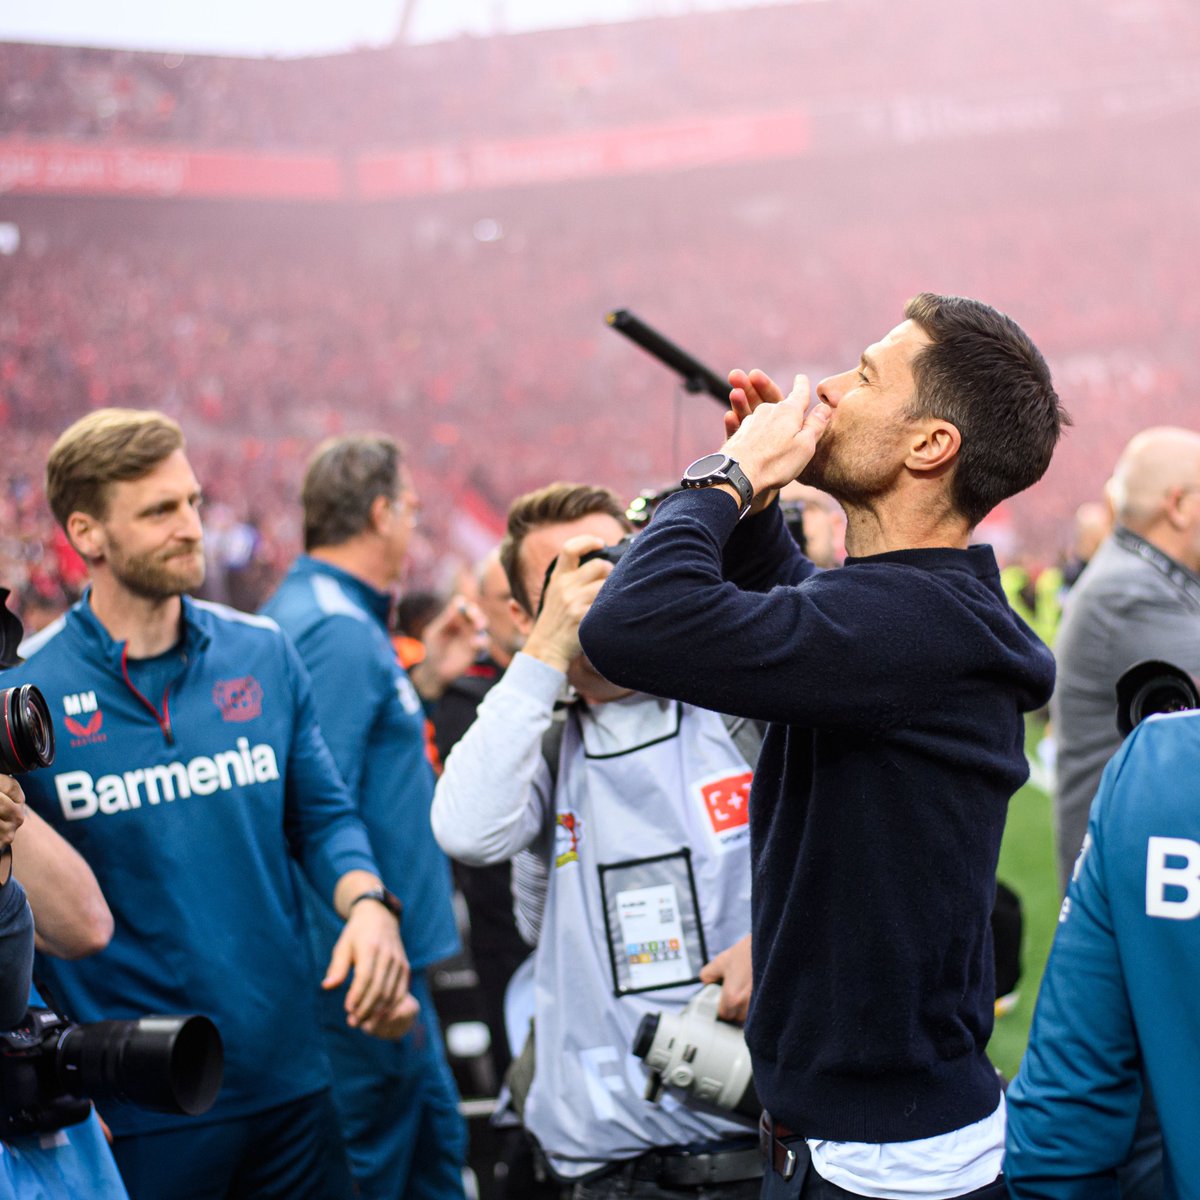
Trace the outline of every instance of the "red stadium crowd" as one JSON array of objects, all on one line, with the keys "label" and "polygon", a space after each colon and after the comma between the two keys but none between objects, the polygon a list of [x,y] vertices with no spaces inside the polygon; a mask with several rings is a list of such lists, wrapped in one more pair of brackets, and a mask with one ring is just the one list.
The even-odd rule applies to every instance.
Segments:
[{"label": "red stadium crowd", "polygon": [[[809,159],[350,207],[7,198],[0,216],[20,227],[20,249],[0,261],[0,428],[11,451],[0,468],[0,583],[57,598],[78,586],[77,567],[56,541],[35,470],[54,434],[82,412],[109,404],[157,407],[182,420],[211,501],[218,590],[239,604],[254,605],[299,545],[294,502],[304,458],[324,435],[375,425],[409,443],[425,505],[413,582],[432,584],[472,551],[457,530],[463,498],[501,512],[512,494],[560,475],[600,478],[629,493],[660,484],[712,441],[715,413],[707,398],[679,397],[673,377],[603,326],[608,309],[628,306],[721,373],[736,365],[821,375],[857,358],[862,331],[895,318],[905,297],[927,288],[983,297],[1014,314],[1047,352],[1077,423],[1046,480],[1011,511],[1019,538],[1045,562],[1066,546],[1071,512],[1097,494],[1117,450],[1146,417],[1187,424],[1193,400],[1184,381],[1200,310],[1190,274],[1200,174],[1174,151],[1191,127],[1188,107],[1148,118],[1131,145],[1118,145],[1108,123],[945,147],[817,148]],[[887,6],[828,2],[283,62],[0,45],[0,134],[258,147],[428,142],[783,104],[794,99],[704,62],[717,36],[732,56],[763,46],[762,78],[802,70],[808,101],[849,88],[845,56],[862,58],[859,100],[903,97],[906,85],[866,31],[898,18]],[[985,58],[997,86],[1049,65],[1072,14],[1056,6],[1027,37],[996,38],[991,47],[957,29],[957,59],[928,38],[925,91],[961,86]],[[1116,4],[1088,28],[1089,67],[1195,53],[1200,28],[1189,8],[1164,4],[1163,20],[1127,27]],[[926,22],[947,8],[925,0],[904,19]],[[1019,5],[993,17],[1016,25],[1030,15]]]},{"label": "red stadium crowd", "polygon": [[[498,38],[461,37],[451,41],[297,60],[259,60],[24,45],[0,45],[0,136],[189,144],[260,149],[389,146],[540,133],[784,106],[802,97],[819,103],[917,92],[1094,83],[1098,74],[1120,80],[1145,59],[1186,62],[1200,44],[1200,25],[1191,6],[1162,0],[1149,22],[1141,9],[1112,0],[1102,6],[1079,0],[1046,7],[1027,0],[999,8],[980,24],[969,7],[928,0],[897,7],[878,0],[812,0],[802,3]],[[725,64],[754,62],[754,70],[729,70]],[[902,58],[890,51],[896,39],[907,45]]]}]

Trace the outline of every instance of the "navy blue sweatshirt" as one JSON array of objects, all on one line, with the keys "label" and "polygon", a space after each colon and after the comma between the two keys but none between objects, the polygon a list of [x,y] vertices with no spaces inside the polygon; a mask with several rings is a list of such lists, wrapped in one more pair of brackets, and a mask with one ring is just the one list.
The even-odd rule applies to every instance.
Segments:
[{"label": "navy blue sweatshirt", "polygon": [[603,588],[579,631],[584,650],[601,674],[620,685],[771,723],[753,783],[751,802],[754,992],[746,1031],[759,1095],[773,1117],[807,1137],[877,1143],[929,1138],[990,1115],[999,1101],[998,1082],[984,1051],[993,1023],[994,983],[989,917],[1008,799],[1027,777],[1022,713],[1046,704],[1053,686],[1053,656],[1009,608],[990,548],[909,550],[849,559],[841,570],[818,573],[789,538],[776,507],[738,524],[736,504],[721,491],[684,492],[665,501]]}]

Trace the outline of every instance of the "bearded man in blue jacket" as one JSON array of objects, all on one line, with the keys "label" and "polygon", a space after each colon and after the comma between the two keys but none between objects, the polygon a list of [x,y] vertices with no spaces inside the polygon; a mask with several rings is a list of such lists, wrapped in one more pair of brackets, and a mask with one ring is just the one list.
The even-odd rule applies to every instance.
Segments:
[{"label": "bearded man in blue jacket", "polygon": [[216,1022],[225,1046],[225,1082],[214,1106],[202,1117],[184,1118],[115,1104],[104,1108],[119,1165],[133,1200],[254,1197],[349,1197],[353,1191],[329,1093],[330,1076],[318,1033],[315,986],[291,864],[293,857],[342,923],[323,983],[332,990],[354,972],[344,1009],[347,1023],[380,1035],[397,1036],[414,1019],[403,947],[367,836],[317,727],[309,679],[292,645],[273,622],[188,599],[205,575],[198,489],[177,424],[157,413],[107,408],[75,422],[57,441],[47,463],[47,494],[54,514],[89,567],[91,586],[74,609],[22,647],[28,662],[0,677],[0,686],[35,683],[61,725],[54,767],[25,776],[26,801],[81,853],[97,877],[114,916],[115,934],[105,951],[77,962],[43,961],[42,972],[60,1006],[77,1022],[175,1012],[203,1012]]}]

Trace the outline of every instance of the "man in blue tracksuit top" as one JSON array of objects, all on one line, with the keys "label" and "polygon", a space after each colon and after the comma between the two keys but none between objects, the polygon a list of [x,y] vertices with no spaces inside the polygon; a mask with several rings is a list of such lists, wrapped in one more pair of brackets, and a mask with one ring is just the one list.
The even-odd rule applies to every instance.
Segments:
[{"label": "man in blue tracksuit top", "polygon": [[329,1072],[318,1036],[316,993],[291,862],[298,859],[306,876],[345,921],[324,982],[330,989],[355,973],[344,1011],[348,1023],[390,1035],[411,1018],[404,953],[371,847],[317,727],[308,677],[292,645],[271,621],[192,601],[181,594],[204,578],[198,490],[175,423],[155,413],[101,409],[70,427],[50,451],[46,492],[56,516],[88,565],[93,585],[69,614],[26,644],[27,664],[2,676],[0,686],[31,682],[43,690],[59,729],[54,768],[26,776],[27,802],[76,847],[94,870],[113,913],[116,931],[107,950],[78,962],[43,961],[43,975],[64,1011],[79,1022],[157,1012],[201,1012],[215,1020],[225,1044],[224,1086],[212,1110],[196,1119],[122,1106],[105,1107],[118,1163],[134,1200],[193,1197],[341,1197],[353,1190],[329,1100]]},{"label": "man in blue tracksuit top", "polygon": [[[613,571],[579,629],[582,648],[602,676],[620,684],[770,723],[750,797],[754,987],[746,1031],[758,1093],[766,1109],[764,1198],[1003,1196],[1004,1105],[986,1049],[993,1022],[994,976],[990,925],[998,854],[1009,800],[1027,776],[1023,714],[1047,702],[1054,678],[1051,654],[1008,607],[990,547],[969,545],[971,531],[995,504],[1037,481],[1049,462],[1064,417],[1042,355],[1013,321],[978,301],[924,294],[909,302],[904,322],[866,349],[856,367],[821,381],[813,409],[803,376],[787,398],[763,373],[734,371],[724,450],[696,461]],[[787,536],[775,491],[796,477],[833,494],[847,510],[847,562],[840,570],[818,573]]]},{"label": "man in blue tracksuit top", "polygon": [[1106,1200],[1120,1195],[1115,1172],[1130,1150],[1145,1077],[1154,1095],[1164,1138],[1164,1196],[1200,1198],[1200,1008],[1195,1001],[1200,984],[1200,811],[1196,782],[1200,772],[1200,712],[1150,718],[1139,726],[1107,767],[1090,813],[1088,831],[1060,917],[1060,922],[1039,994],[1027,1053],[1009,1093],[1008,1182],[1013,1197],[1064,1200]]},{"label": "man in blue tracksuit top", "polygon": [[[308,467],[302,491],[306,548],[264,610],[291,636],[312,677],[318,718],[334,759],[353,796],[385,875],[393,880],[404,907],[402,929],[412,972],[412,993],[422,1004],[417,1026],[400,1042],[380,1042],[345,1026],[336,994],[324,997],[322,1023],[334,1071],[334,1095],[362,1200],[461,1197],[467,1135],[423,969],[458,952],[449,862],[434,840],[429,819],[435,778],[425,752],[425,699],[435,700],[475,657],[475,625],[456,604],[426,631],[427,657],[407,675],[388,640],[389,588],[400,572],[413,524],[417,498],[394,441],[373,435],[334,439],[319,448]],[[325,905],[308,891],[311,936],[318,960],[326,958],[338,932]]]}]

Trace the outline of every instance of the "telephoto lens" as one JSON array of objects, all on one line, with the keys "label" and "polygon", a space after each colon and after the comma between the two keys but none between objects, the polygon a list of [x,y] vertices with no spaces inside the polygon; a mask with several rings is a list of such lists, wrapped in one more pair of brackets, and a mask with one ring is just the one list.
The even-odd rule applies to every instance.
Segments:
[{"label": "telephoto lens", "polygon": [[46,767],[52,764],[55,754],[54,727],[48,706],[42,694],[36,686],[28,684],[0,690],[0,773],[15,775]]},{"label": "telephoto lens", "polygon": [[49,1008],[30,1007],[20,1027],[0,1032],[0,1138],[16,1135],[45,1134],[86,1119],[92,1100],[126,1103],[152,1110],[194,1116],[207,1112],[218,1095],[223,1080],[223,1047],[216,1025],[204,1015],[150,1015],[135,1019],[77,1024]]},{"label": "telephoto lens", "polygon": [[112,1099],[155,1110],[195,1116],[205,1112],[215,1100],[224,1074],[221,1038],[213,1022],[202,1015],[181,1016],[147,1016],[134,1020],[110,1020],[71,1026],[60,1037],[57,1049],[58,1078],[69,1092],[101,1100]]}]

